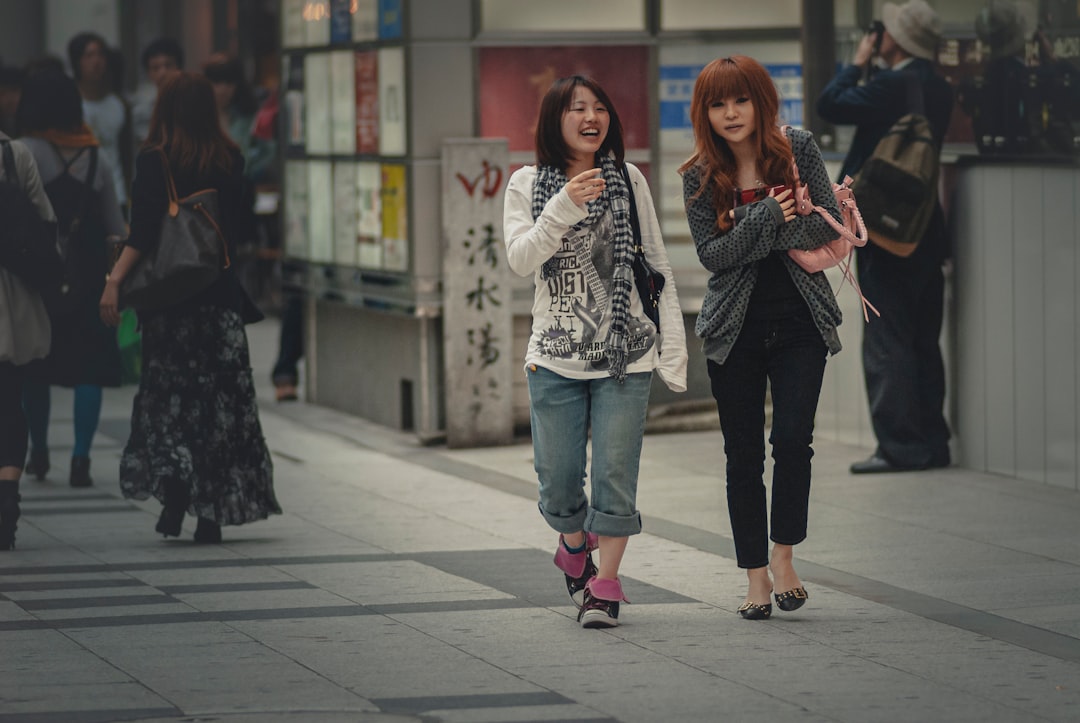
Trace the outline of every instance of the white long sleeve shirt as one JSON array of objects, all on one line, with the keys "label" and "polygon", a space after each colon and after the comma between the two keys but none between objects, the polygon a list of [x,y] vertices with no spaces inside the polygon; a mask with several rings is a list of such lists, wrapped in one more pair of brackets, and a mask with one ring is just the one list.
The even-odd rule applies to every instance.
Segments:
[{"label": "white long sleeve shirt", "polygon": [[[586,209],[573,203],[564,188],[551,198],[539,218],[532,219],[532,193],[537,171],[536,166],[525,166],[514,173],[509,180],[504,205],[504,235],[510,269],[522,276],[534,275],[535,288],[532,315],[532,331],[524,364],[540,366],[568,378],[581,379],[607,377],[605,353],[606,337],[611,315],[610,303],[614,260],[614,225],[610,211],[590,227],[573,232],[570,228],[587,217]],[[684,324],[673,276],[646,180],[637,167],[627,164],[634,191],[646,259],[666,278],[660,302],[660,333],[645,314],[635,287],[631,292],[628,326],[629,373],[656,371],[672,391],[681,392],[686,390],[687,355]],[[555,255],[558,271],[551,279],[540,278],[541,266]],[[571,233],[578,235],[578,243],[587,250],[589,258],[582,263],[574,249]]]}]

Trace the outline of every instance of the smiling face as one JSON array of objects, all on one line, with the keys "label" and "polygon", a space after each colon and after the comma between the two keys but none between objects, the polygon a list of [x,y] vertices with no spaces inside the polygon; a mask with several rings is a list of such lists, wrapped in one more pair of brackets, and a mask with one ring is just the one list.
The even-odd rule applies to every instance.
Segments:
[{"label": "smiling face", "polygon": [[580,85],[575,87],[571,103],[562,116],[562,134],[570,156],[578,161],[587,161],[591,164],[594,156],[603,144],[606,138],[610,123],[608,109],[589,88]]},{"label": "smiling face", "polygon": [[756,132],[754,104],[748,96],[740,95],[732,97],[720,98],[715,100],[709,105],[708,114],[710,125],[715,133],[733,147],[748,141]]}]

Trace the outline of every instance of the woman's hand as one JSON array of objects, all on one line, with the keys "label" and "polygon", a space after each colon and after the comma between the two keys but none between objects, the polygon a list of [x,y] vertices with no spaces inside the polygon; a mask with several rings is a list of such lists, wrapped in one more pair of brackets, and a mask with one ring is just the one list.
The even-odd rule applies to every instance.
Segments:
[{"label": "woman's hand", "polygon": [[779,194],[775,194],[775,191],[770,191],[770,196],[776,199],[780,206],[784,216],[785,223],[792,221],[796,215],[796,205],[792,190],[789,188],[784,188]]},{"label": "woman's hand", "polygon": [[602,176],[602,168],[592,168],[570,179],[566,185],[567,192],[571,200],[578,206],[585,206],[586,202],[598,199],[605,188],[606,183]]},{"label": "woman's hand", "polygon": [[113,327],[118,326],[120,321],[119,306],[119,283],[114,279],[108,278],[102,296],[99,302],[99,311],[100,317],[105,324]]}]

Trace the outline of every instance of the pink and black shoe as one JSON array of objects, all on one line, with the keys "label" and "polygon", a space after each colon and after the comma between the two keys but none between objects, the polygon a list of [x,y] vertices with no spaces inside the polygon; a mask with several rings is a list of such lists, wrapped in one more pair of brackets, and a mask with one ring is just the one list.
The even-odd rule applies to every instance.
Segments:
[{"label": "pink and black shoe", "polygon": [[620,602],[629,602],[624,596],[620,580],[601,579],[594,577],[585,584],[584,603],[579,612],[578,620],[583,628],[612,628],[619,625],[618,619]]},{"label": "pink and black shoe", "polygon": [[586,584],[597,573],[597,569],[591,557],[591,551],[597,549],[598,545],[597,536],[591,533],[586,533],[586,539],[584,544],[577,548],[572,548],[566,545],[564,537],[560,535],[558,547],[554,557],[554,563],[564,573],[567,590],[572,602],[580,609],[584,603],[584,592]]}]

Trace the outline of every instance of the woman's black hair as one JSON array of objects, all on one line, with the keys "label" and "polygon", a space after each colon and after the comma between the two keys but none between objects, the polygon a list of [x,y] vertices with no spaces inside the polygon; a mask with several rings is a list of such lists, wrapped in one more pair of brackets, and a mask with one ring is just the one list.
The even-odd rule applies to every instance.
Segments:
[{"label": "woman's black hair", "polygon": [[16,127],[18,135],[26,135],[51,130],[74,132],[82,127],[84,119],[81,96],[74,80],[65,74],[54,70],[47,70],[42,72],[30,75],[25,79],[16,113]]},{"label": "woman's black hair", "polygon": [[556,80],[541,102],[535,138],[538,164],[550,166],[564,170],[569,166],[571,160],[569,151],[562,132],[562,118],[572,102],[575,88],[581,86],[587,87],[608,110],[609,126],[605,139],[598,152],[602,156],[613,153],[616,164],[621,166],[624,161],[625,150],[622,128],[617,112],[608,95],[594,79],[580,75],[574,75]]}]

